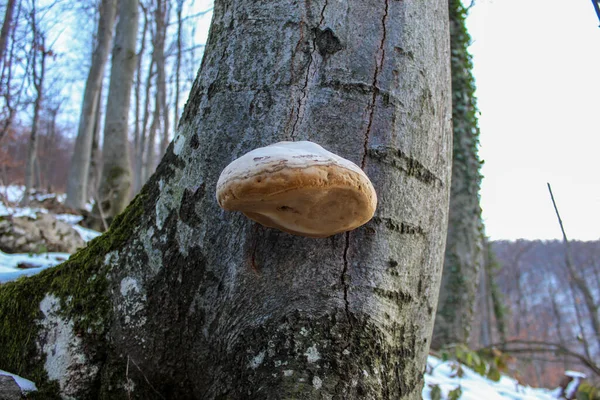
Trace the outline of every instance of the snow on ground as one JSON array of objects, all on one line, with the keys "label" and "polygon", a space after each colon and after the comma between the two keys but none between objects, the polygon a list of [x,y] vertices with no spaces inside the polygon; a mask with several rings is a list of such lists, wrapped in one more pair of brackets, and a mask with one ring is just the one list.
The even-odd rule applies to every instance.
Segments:
[{"label": "snow on ground", "polygon": [[37,388],[34,382],[28,380],[17,375],[1,370],[0,371],[0,375],[12,376],[17,384],[21,389],[21,391],[27,393],[25,392],[37,391]]},{"label": "snow on ground", "polygon": [[456,372],[456,361],[448,361],[444,362],[433,356],[429,356],[427,361],[428,365],[425,375],[425,385],[422,392],[422,398],[425,400],[432,400],[431,397],[432,386],[438,384],[442,393],[442,399],[447,399],[449,392],[460,387],[462,392],[460,400],[555,400],[550,390],[546,389],[538,389],[520,385],[516,380],[503,375],[498,382],[492,381],[478,374],[466,366],[461,366],[463,373],[460,378]]},{"label": "snow on ground", "polygon": [[[29,276],[34,275],[47,268],[58,265],[70,257],[69,253],[52,253],[30,254],[8,254],[0,251],[0,284],[3,283],[15,280],[22,276]],[[28,267],[24,269],[17,266],[20,264],[26,264]]]},{"label": "snow on ground", "polygon": [[[4,253],[0,251],[0,284],[17,279],[22,276],[30,276],[36,274],[45,269],[59,264],[66,260],[71,256],[67,253],[14,254]],[[22,199],[24,188],[21,186],[14,186],[0,187],[0,194],[9,202],[8,206],[0,201],[0,216],[10,215],[16,217],[22,217],[26,216],[36,220],[36,213],[49,213],[45,208],[20,207],[15,205]],[[82,216],[67,214],[57,214],[56,218],[71,225],[79,233],[83,240],[87,242],[100,235],[99,232],[76,225],[82,220]],[[40,201],[44,199],[56,196],[60,202],[64,202],[64,195],[44,194],[36,194],[35,198]],[[26,264],[27,268],[18,268],[18,264]]]}]

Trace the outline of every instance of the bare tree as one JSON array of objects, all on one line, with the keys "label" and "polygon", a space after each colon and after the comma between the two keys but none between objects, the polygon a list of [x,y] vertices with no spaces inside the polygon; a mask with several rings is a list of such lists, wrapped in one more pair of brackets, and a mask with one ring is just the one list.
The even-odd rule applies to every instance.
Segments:
[{"label": "bare tree", "polygon": [[563,240],[565,248],[565,261],[571,280],[575,286],[582,295],[587,308],[591,323],[595,336],[598,347],[600,350],[600,321],[599,306],[595,300],[592,292],[586,281],[575,268],[572,258],[570,244],[565,231],[563,225],[552,191],[550,184],[548,183],[547,185],[563,237]]},{"label": "bare tree", "polygon": [[13,18],[14,11],[16,3],[16,0],[7,0],[4,19],[2,27],[0,33],[0,63],[4,65],[4,56],[7,44]]},{"label": "bare tree", "polygon": [[[137,55],[137,61],[135,87],[134,91],[135,107],[134,140],[134,170],[133,185],[134,183],[133,193],[137,194],[140,190],[144,182],[142,180],[142,167],[144,158],[145,128],[146,120],[142,121],[142,115],[147,115],[148,104],[146,103],[144,113],[141,107],[142,73],[142,68],[144,56],[146,48],[146,37],[148,30],[149,19],[146,7],[140,4],[143,14],[144,21],[140,43],[140,48]],[[150,86],[150,79],[148,78],[146,85],[146,101],[149,99],[148,93]],[[152,61],[151,63],[150,70],[152,69]]]},{"label": "bare tree", "polygon": [[112,64],[104,128],[104,138],[102,155],[103,159],[102,172],[98,196],[93,214],[97,219],[91,223],[98,229],[102,228],[99,217],[101,213],[110,220],[123,211],[129,201],[132,182],[132,176],[130,162],[128,137],[129,127],[128,121],[133,80],[136,67],[136,44],[138,29],[138,19],[139,13],[137,0],[121,0],[119,4],[119,20],[117,24],[112,59]]},{"label": "bare tree", "polygon": [[89,170],[91,162],[91,153],[96,113],[100,99],[98,94],[101,90],[103,78],[113,34],[113,27],[116,14],[117,0],[102,0],[100,4],[98,25],[95,46],[85,88],[79,123],[78,132],[67,182],[67,193],[66,204],[74,208],[83,209],[87,202]]},{"label": "bare tree", "polygon": [[34,187],[35,173],[35,169],[37,157],[39,119],[44,93],[44,80],[46,72],[46,62],[47,56],[52,53],[46,49],[46,40],[45,33],[40,31],[36,13],[36,0],[32,0],[31,4],[30,19],[32,34],[32,42],[31,46],[32,58],[32,63],[31,76],[33,86],[35,90],[35,96],[30,138],[28,146],[25,173],[25,193],[21,202],[22,205],[27,205],[29,201],[29,196],[30,190]]}]

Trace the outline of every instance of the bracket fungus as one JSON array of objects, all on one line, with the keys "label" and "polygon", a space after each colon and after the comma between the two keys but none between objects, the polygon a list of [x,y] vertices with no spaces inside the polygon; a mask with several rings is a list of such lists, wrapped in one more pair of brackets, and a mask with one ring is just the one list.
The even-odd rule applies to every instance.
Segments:
[{"label": "bracket fungus", "polygon": [[292,234],[310,237],[326,237],[342,232],[352,230],[366,223],[373,217],[377,203],[377,197],[372,183],[363,171],[355,164],[326,150],[317,144],[307,141],[290,142],[284,141],[250,151],[232,162],[222,171],[217,184],[216,193],[217,201],[222,208],[229,211],[240,211],[253,220],[265,226],[278,229]]}]

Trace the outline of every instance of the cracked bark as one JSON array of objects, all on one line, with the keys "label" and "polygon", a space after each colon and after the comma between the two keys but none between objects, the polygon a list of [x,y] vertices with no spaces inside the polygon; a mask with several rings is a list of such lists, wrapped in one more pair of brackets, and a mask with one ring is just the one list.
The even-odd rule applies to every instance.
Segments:
[{"label": "cracked bark", "polygon": [[[217,0],[203,64],[174,138],[157,170],[123,218],[133,229],[108,248],[95,241],[99,259],[106,261],[106,295],[113,311],[101,334],[90,337],[82,330],[83,349],[97,349],[98,374],[88,378],[88,387],[100,388],[101,398],[120,399],[196,398],[209,399],[283,398],[420,399],[440,276],[446,227],[451,148],[448,19],[446,1],[389,2],[385,40],[382,45],[382,8],[363,1],[299,3],[295,1],[261,2]],[[393,149],[397,160],[418,160],[398,168],[367,152],[365,168],[379,195],[378,217],[397,230],[375,220],[352,232],[322,239],[304,238],[257,226],[241,214],[221,211],[213,195],[219,174],[228,163],[251,149],[290,138],[290,117],[297,108],[310,56],[314,57],[302,112],[295,129],[295,139],[308,138],[360,165],[364,154],[365,129],[372,113],[368,147]],[[323,51],[297,52],[299,40],[316,26],[326,35]],[[339,90],[325,83],[332,80],[347,84],[359,83],[371,89],[363,92]],[[414,164],[431,173],[441,184],[426,183],[415,171]],[[395,54],[395,45],[414,53],[412,59]],[[384,46],[386,57],[377,64],[372,59]],[[121,231],[124,223],[108,232],[106,241]],[[373,103],[373,76],[380,91]],[[125,376],[127,359],[136,363]]]}]

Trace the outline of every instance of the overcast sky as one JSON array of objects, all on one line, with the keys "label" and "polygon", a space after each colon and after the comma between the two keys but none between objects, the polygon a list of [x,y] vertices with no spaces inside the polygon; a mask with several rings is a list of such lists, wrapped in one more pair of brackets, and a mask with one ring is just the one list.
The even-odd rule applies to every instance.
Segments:
[{"label": "overcast sky", "polygon": [[487,234],[493,239],[552,239],[561,235],[545,182],[551,183],[568,236],[573,239],[592,240],[600,238],[600,34],[599,22],[590,0],[476,0],[476,5],[471,9],[467,24],[473,40],[471,51],[474,57],[474,70],[480,114],[481,142],[480,156],[485,160],[481,199]]}]

